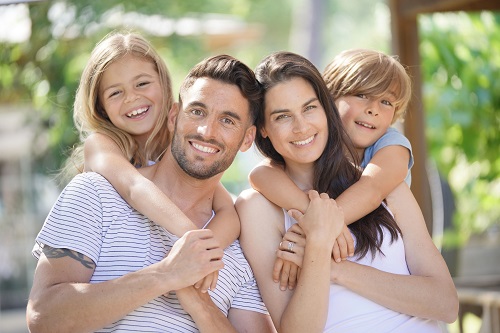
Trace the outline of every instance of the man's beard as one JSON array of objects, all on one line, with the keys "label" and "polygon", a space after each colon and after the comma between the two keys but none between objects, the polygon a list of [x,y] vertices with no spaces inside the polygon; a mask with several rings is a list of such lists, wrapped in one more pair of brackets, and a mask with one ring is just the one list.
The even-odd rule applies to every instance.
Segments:
[{"label": "man's beard", "polygon": [[[244,138],[240,140],[235,151],[226,151],[226,155],[212,164],[207,166],[198,165],[197,160],[203,163],[203,157],[196,157],[196,160],[193,162],[188,161],[186,154],[182,147],[183,140],[177,135],[177,131],[175,129],[171,145],[171,151],[174,158],[185,173],[194,178],[202,180],[208,179],[226,170],[232,163]],[[223,145],[215,141],[206,141],[200,136],[195,135],[188,138],[191,139],[195,139],[201,142],[209,142],[217,147],[224,152]]]}]

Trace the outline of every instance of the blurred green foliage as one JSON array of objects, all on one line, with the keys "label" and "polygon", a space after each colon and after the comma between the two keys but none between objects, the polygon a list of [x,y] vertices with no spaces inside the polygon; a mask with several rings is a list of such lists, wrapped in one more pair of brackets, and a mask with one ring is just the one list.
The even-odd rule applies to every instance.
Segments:
[{"label": "blurred green foliage", "polygon": [[454,219],[455,230],[445,234],[444,245],[450,247],[463,244],[472,233],[481,233],[494,225],[498,227],[500,223],[500,66],[500,13],[484,12],[480,13],[453,13],[426,15],[420,18],[422,72],[424,84],[424,102],[426,113],[428,147],[430,156],[436,163],[439,170],[449,183],[455,196],[457,210]]}]

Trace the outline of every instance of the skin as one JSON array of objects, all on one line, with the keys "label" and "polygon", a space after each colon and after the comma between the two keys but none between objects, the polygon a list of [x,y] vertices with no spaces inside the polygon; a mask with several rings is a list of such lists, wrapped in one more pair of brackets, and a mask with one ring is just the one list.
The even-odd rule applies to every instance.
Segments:
[{"label": "skin", "polygon": [[158,74],[155,69],[154,64],[150,62],[131,55],[127,55],[110,64],[102,76],[102,80],[99,89],[99,96],[108,117],[115,126],[133,135],[143,147],[158,119],[161,109],[163,97],[162,91]]},{"label": "skin", "polygon": [[344,126],[361,159],[365,149],[375,143],[387,130],[392,123],[395,111],[394,103],[396,99],[394,95],[389,92],[380,97],[376,97],[364,95],[355,95],[357,96],[348,95],[337,98],[335,102],[342,120]]},{"label": "skin", "polygon": [[[95,266],[90,259],[73,251],[58,249],[65,255],[55,255],[45,251],[38,263],[27,309],[27,319],[30,330],[40,332],[84,332],[96,330],[112,323],[143,304],[170,291],[180,291],[179,296],[181,302],[203,332],[233,332],[236,327],[239,332],[251,331],[272,332],[273,329],[268,316],[256,312],[230,309],[228,318],[220,315],[220,311],[206,294],[188,288],[203,277],[223,267],[222,259],[223,251],[210,229],[189,231],[182,236],[165,258],[158,263],[107,282],[89,284]],[[247,100],[241,94],[237,87],[216,81],[202,79],[204,92],[224,91],[223,98],[218,94],[207,95],[198,90],[196,85],[189,90],[185,99],[205,105],[200,111],[180,111],[178,107],[174,108],[169,116],[169,129],[176,133],[176,141],[186,150],[184,154],[189,161],[195,162],[198,171],[210,170],[222,160],[234,159],[237,150],[245,151],[252,145],[256,127],[251,126]],[[222,175],[222,171],[205,180],[186,175],[169,148],[163,159],[151,167],[140,169],[141,173],[155,184],[200,228],[211,215],[213,195]],[[235,125],[227,126],[228,113],[236,115]],[[216,152],[207,153],[199,147],[212,147],[214,142],[218,148]],[[199,136],[199,127],[207,126],[207,131]],[[197,140],[191,139],[196,134]]]}]

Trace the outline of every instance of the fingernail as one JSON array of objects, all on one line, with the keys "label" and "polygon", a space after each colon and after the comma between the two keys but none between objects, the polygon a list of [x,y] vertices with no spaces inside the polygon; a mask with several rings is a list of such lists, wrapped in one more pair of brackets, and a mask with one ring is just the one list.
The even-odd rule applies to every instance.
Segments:
[{"label": "fingernail", "polygon": [[337,259],[336,260],[337,263],[341,262],[341,259],[339,258]]},{"label": "fingernail", "polygon": [[280,290],[285,291],[286,289],[286,287],[280,286]]}]

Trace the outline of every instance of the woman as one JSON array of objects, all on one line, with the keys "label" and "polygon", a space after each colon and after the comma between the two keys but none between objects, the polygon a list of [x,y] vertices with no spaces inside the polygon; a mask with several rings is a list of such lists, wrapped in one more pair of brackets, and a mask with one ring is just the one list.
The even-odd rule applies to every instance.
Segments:
[{"label": "woman", "polygon": [[[255,274],[264,301],[279,332],[433,332],[440,332],[438,321],[453,322],[458,314],[458,301],[456,291],[444,261],[430,239],[419,208],[406,184],[399,186],[387,199],[388,208],[395,215],[395,221],[387,209],[381,206],[349,227],[356,241],[355,256],[349,260],[336,263],[330,259],[333,243],[341,228],[342,211],[331,198],[335,198],[360,178],[360,172],[351,162],[353,158],[351,145],[342,127],[338,112],[319,72],[309,61],[298,55],[286,52],[279,52],[266,57],[256,69],[257,77],[265,89],[264,111],[257,120],[256,145],[261,152],[275,163],[280,163],[289,177],[304,191],[317,190],[308,193],[311,201],[305,215],[293,211],[297,224],[281,209],[253,190],[243,191],[236,204],[241,222],[240,242]],[[280,290],[272,278],[275,254],[279,243],[278,256],[296,263],[302,268],[295,290]]]}]

